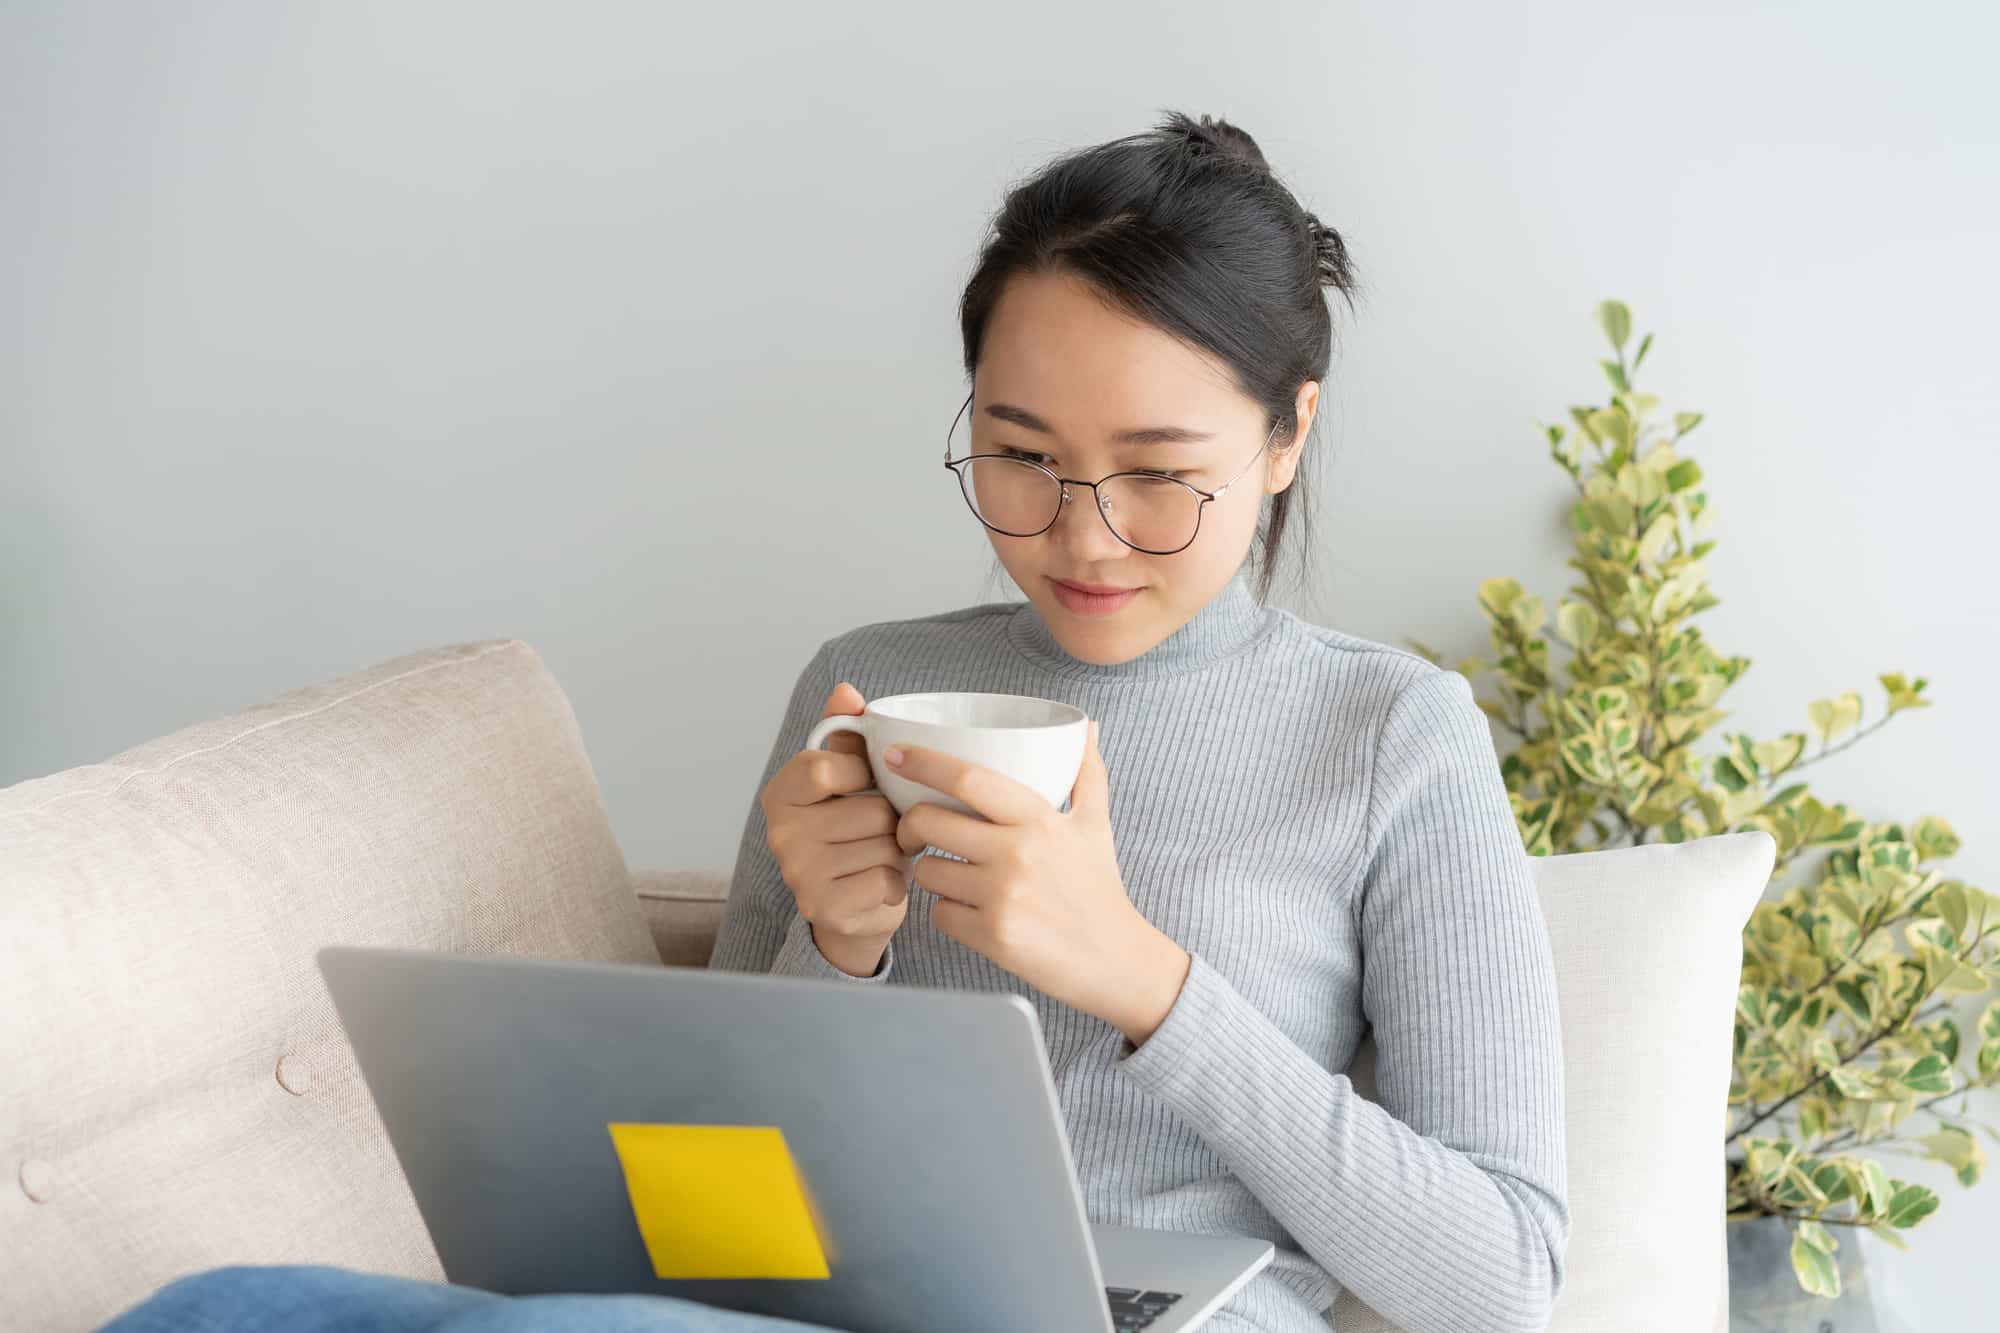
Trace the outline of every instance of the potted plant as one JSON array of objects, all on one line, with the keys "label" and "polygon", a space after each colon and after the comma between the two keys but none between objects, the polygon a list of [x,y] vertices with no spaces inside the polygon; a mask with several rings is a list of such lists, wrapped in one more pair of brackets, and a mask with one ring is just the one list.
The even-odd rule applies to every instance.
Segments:
[{"label": "potted plant", "polygon": [[[1702,561],[1715,544],[1701,469],[1681,444],[1703,415],[1676,411],[1669,429],[1653,420],[1659,399],[1634,387],[1652,335],[1626,360],[1632,318],[1624,304],[1605,300],[1596,314],[1616,358],[1599,361],[1612,390],[1608,404],[1571,407],[1569,424],[1543,424],[1549,456],[1575,489],[1568,515],[1578,579],[1558,601],[1551,626],[1542,600],[1511,578],[1488,578],[1478,589],[1495,659],[1465,658],[1454,669],[1497,686],[1479,705],[1508,736],[1501,767],[1525,847],[1536,856],[1763,828],[1778,842],[1772,885],[1743,930],[1743,967],[1735,1022],[1733,1075],[1721,1142],[1730,1223],[1784,1229],[1797,1288],[1829,1299],[1842,1293],[1839,1229],[1864,1227],[1891,1244],[1940,1207],[1935,1191],[1891,1175],[1880,1157],[1909,1153],[1942,1162],[1966,1188],[1980,1180],[1986,1158],[1975,1127],[2000,1142],[2000,1132],[1971,1116],[1970,1091],[2000,1083],[2000,1000],[1979,1009],[1976,998],[2000,984],[2000,898],[1942,873],[1960,841],[1942,817],[1871,821],[1814,794],[1800,773],[1872,736],[1898,715],[1930,706],[1924,678],[1882,674],[1883,713],[1871,723],[1855,690],[1809,702],[1804,711],[1810,731],[1707,736],[1728,714],[1718,701],[1751,665],[1748,657],[1719,655],[1693,622],[1716,604]],[[1563,665],[1553,668],[1551,635],[1562,643]],[[1411,639],[1410,646],[1442,666],[1438,652]]]}]

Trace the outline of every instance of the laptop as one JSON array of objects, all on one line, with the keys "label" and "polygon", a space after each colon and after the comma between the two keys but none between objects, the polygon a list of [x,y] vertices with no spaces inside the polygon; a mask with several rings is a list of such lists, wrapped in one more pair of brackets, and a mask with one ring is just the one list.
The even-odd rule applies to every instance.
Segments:
[{"label": "laptop", "polygon": [[[507,1294],[652,1292],[860,1333],[1121,1333],[1195,1330],[1273,1257],[1268,1240],[1093,1224],[1087,1220],[1036,1011],[1021,995],[690,969],[370,947],[327,946],[316,960],[449,1281]],[[743,1237],[753,1247],[792,1246],[786,1257],[758,1254],[756,1275],[744,1276]]]}]

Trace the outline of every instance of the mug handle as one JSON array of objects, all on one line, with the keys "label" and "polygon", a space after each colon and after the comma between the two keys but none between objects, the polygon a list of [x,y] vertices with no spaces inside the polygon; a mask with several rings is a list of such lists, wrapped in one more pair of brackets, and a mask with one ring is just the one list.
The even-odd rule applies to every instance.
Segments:
[{"label": "mug handle", "polygon": [[[838,732],[849,731],[861,736],[866,740],[871,738],[871,716],[865,713],[860,715],[834,715],[822,718],[809,735],[803,748],[808,750],[821,749],[826,738]],[[872,785],[849,795],[881,795],[879,787]]]}]

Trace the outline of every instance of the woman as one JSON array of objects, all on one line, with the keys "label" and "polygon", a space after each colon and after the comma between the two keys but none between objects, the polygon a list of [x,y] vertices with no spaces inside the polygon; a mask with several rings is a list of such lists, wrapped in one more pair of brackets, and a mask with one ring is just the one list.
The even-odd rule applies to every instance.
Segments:
[{"label": "woman", "polygon": [[[1332,347],[1327,287],[1351,301],[1355,285],[1344,243],[1277,182],[1250,136],[1224,121],[1170,113],[1155,130],[1068,154],[1007,195],[959,309],[970,394],[947,448],[946,467],[1026,603],[992,603],[851,630],[822,643],[796,682],[748,821],[711,967],[892,984],[1014,989],[1037,1005],[1091,1221],[1268,1237],[1278,1253],[1207,1328],[1318,1333],[1341,1286],[1410,1331],[1542,1329],[1561,1286],[1568,1229],[1559,1037],[1549,944],[1486,724],[1464,677],[1404,651],[1306,623],[1264,603],[1284,540],[1307,511],[1302,465]],[[926,802],[900,816],[876,793],[853,735],[805,753],[804,736],[824,713],[860,713],[865,697],[944,689],[1036,694],[1077,704],[1094,720],[1081,773],[1062,812],[1003,775],[913,746],[900,759],[907,777],[965,800],[980,820]],[[192,1302],[226,1308],[261,1274],[350,1283],[358,1309],[463,1299],[487,1317],[520,1319],[524,1303],[456,1288],[326,1270],[228,1269],[190,1279]],[[735,1331],[789,1326],[666,1298],[548,1297],[578,1326]],[[1372,1027],[1380,1103],[1360,1099],[1343,1072]],[[589,1303],[616,1300],[635,1323],[598,1323]]]}]

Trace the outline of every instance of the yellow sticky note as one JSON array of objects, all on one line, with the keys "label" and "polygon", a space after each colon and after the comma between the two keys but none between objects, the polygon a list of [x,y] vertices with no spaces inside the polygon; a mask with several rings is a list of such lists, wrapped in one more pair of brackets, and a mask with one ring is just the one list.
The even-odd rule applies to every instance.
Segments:
[{"label": "yellow sticky note", "polygon": [[637,1224],[658,1278],[830,1278],[830,1274],[816,1221],[781,1129],[771,1126],[610,1123],[608,1127],[621,1164]]}]

